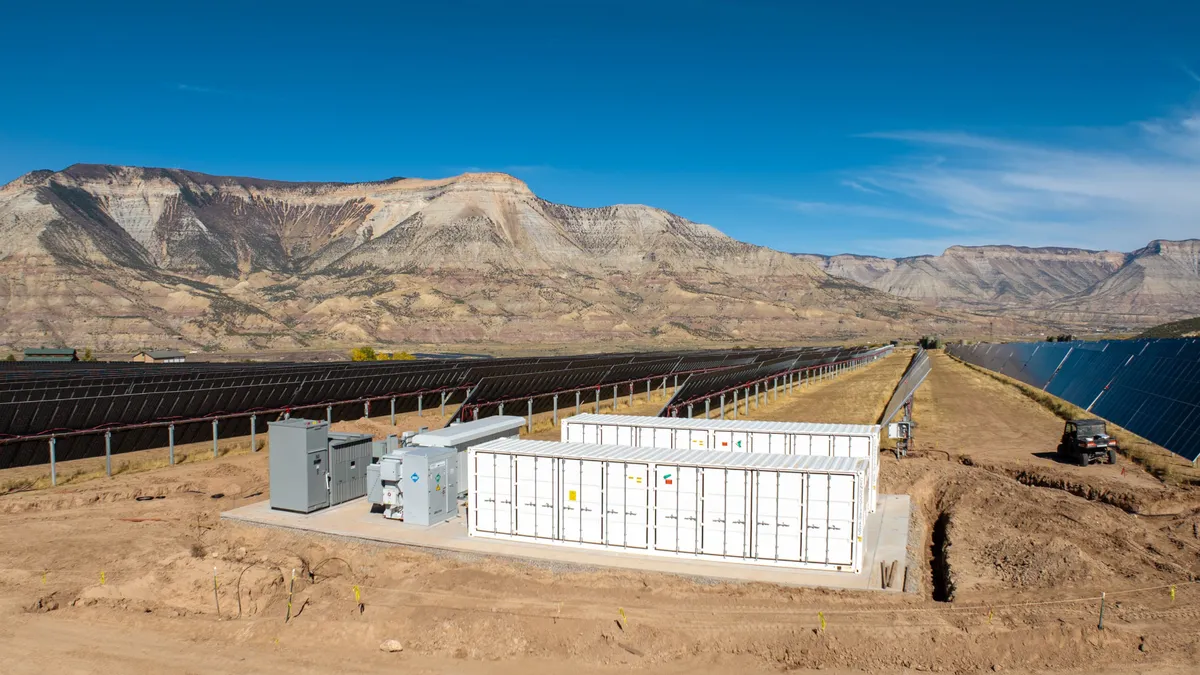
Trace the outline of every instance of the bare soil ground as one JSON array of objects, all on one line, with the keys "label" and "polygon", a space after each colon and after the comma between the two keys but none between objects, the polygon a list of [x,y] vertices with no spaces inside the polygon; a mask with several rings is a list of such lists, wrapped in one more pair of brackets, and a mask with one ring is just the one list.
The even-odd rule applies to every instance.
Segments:
[{"label": "bare soil ground", "polygon": [[[1200,572],[1195,489],[1161,484],[1132,465],[1067,467],[1034,455],[1061,430],[1052,414],[949,359],[938,358],[916,405],[918,449],[940,450],[900,461],[884,456],[884,491],[912,493],[930,534],[922,546],[921,593],[896,595],[783,588],[762,584],[704,583],[663,574],[588,570],[364,544],[222,522],[219,512],[265,498],[266,453],[234,452],[218,459],[0,496],[0,654],[3,672],[131,673],[364,672],[395,668],[417,673],[646,672],[681,673],[771,672],[1138,673],[1172,675],[1194,672],[1200,653],[1200,586],[1187,583]],[[898,355],[753,411],[752,418],[875,422],[905,363]],[[390,433],[387,418],[339,425]],[[1137,516],[1129,509],[1166,505],[1158,517]],[[378,645],[389,638],[403,643],[402,653],[384,653]],[[996,448],[976,441],[981,432],[1009,440]],[[1100,592],[1107,592],[1104,630],[1097,630]],[[429,414],[422,421],[404,420],[401,427],[437,426]],[[1117,493],[1135,496],[1133,505],[1102,497]],[[1013,470],[1052,478],[1020,480]],[[291,619],[284,623],[295,569]]]}]

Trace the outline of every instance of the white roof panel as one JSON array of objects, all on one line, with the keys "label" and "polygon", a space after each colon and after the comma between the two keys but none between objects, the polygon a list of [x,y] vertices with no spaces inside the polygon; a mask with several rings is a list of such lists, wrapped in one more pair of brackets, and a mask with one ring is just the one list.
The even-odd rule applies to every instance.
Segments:
[{"label": "white roof panel", "polygon": [[524,418],[513,416],[493,416],[473,421],[466,422],[435,430],[419,433],[412,437],[411,441],[413,445],[432,447],[455,447],[481,437],[518,429],[526,424]]},{"label": "white roof panel", "polygon": [[766,469],[822,473],[845,473],[866,474],[869,470],[868,460],[861,458],[774,454],[737,453],[704,450],[644,448],[625,446],[510,439],[501,439],[474,446],[473,451],[577,459],[655,463],[659,464],[709,466],[737,469]]},{"label": "white roof panel", "polygon": [[705,429],[725,431],[768,432],[823,435],[864,436],[878,436],[881,428],[879,425],[866,425],[823,423],[762,421],[752,420],[729,420],[657,417],[585,413],[564,419],[565,424],[594,424],[617,425],[664,429]]}]

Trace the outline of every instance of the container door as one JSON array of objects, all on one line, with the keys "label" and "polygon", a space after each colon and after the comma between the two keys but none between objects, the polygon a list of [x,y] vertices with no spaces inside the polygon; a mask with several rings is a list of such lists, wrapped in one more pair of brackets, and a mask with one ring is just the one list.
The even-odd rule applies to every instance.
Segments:
[{"label": "container door", "polygon": [[851,457],[851,448],[850,437],[844,436],[835,436],[832,438],[833,446],[833,456],[842,457]]},{"label": "container door", "polygon": [[604,543],[602,531],[603,527],[603,463],[595,461],[560,459],[559,463],[560,467],[560,494],[561,514],[560,518],[561,538],[565,541],[600,544]]},{"label": "container door", "polygon": [[648,515],[648,464],[628,464],[621,462],[607,462],[606,471],[605,544],[631,548],[647,548]]},{"label": "container door", "polygon": [[555,458],[545,457],[514,456],[516,475],[516,492],[514,501],[516,505],[516,522],[515,535],[540,538],[552,538],[556,537],[554,511],[554,468]]},{"label": "container door", "polygon": [[770,454],[790,454],[790,450],[788,446],[788,435],[781,433],[769,433]]},{"label": "container door", "polygon": [[732,432],[730,436],[730,449],[737,452],[749,452],[749,448],[750,444],[749,439],[749,434],[745,432]]},{"label": "container door", "polygon": [[767,454],[771,452],[771,446],[770,442],[771,434],[763,432],[754,432],[749,434],[749,445],[748,452],[755,453]]},{"label": "container door", "polygon": [[512,486],[511,465],[512,457],[508,455],[477,452],[471,505],[476,530],[501,534],[512,534],[512,501],[511,494]]},{"label": "container door", "polygon": [[829,436],[817,435],[810,436],[810,450],[809,454],[815,456],[832,456],[832,441]]},{"label": "container door", "polygon": [[[653,440],[653,444],[651,447],[668,449],[674,447],[673,442],[674,440],[672,430],[656,428],[652,430]],[[651,430],[647,429],[642,433],[650,434]]]},{"label": "container door", "polygon": [[615,443],[618,445],[627,446],[636,446],[634,434],[637,428],[623,425],[616,427]]},{"label": "container door", "polygon": [[724,555],[731,557],[744,558],[749,556],[750,519],[750,481],[751,471],[741,470],[726,470],[726,514],[727,524]]},{"label": "container door", "polygon": [[854,457],[867,458],[871,458],[871,447],[870,438],[863,436],[847,437],[850,447],[849,456]]},{"label": "container door", "polygon": [[713,431],[714,446],[714,450],[729,451],[733,449],[731,440],[732,436],[732,433],[728,431]]},{"label": "container door", "polygon": [[748,553],[749,530],[748,525],[748,472],[743,470],[732,470],[704,467],[702,479],[703,510],[702,517],[701,552],[710,555],[744,558]]},{"label": "container door", "polygon": [[585,430],[587,425],[576,423],[570,423],[568,422],[566,426],[567,433],[564,442],[570,442],[581,443],[585,442]]},{"label": "container door", "polygon": [[595,444],[599,443],[598,425],[590,423],[580,425],[583,427],[582,442],[584,443]]},{"label": "container door", "polygon": [[656,447],[656,435],[658,434],[659,430],[651,428],[638,428],[636,436],[637,442],[635,447],[643,447],[652,448]]},{"label": "container door", "polygon": [[679,551],[679,468],[674,466],[656,465],[655,476],[655,486],[653,498],[654,510],[654,549],[664,551]]},{"label": "container door", "polygon": [[608,424],[599,425],[598,443],[603,444],[618,444],[617,427],[616,425]]},{"label": "container door", "polygon": [[709,430],[693,429],[691,432],[691,443],[689,447],[692,449],[711,449],[711,445],[709,439]]},{"label": "container door", "polygon": [[754,558],[766,560],[801,561],[801,553],[804,474],[762,471],[757,473],[754,549]]},{"label": "container door", "polygon": [[812,437],[806,434],[793,434],[790,439],[790,454],[805,456],[812,454]]},{"label": "container door", "polygon": [[328,506],[330,502],[330,492],[326,477],[330,470],[329,463],[329,450],[320,450],[316,452],[311,452],[307,454],[308,468],[308,507],[310,511]]},{"label": "container door", "polygon": [[856,522],[855,512],[858,500],[856,495],[857,487],[854,475],[830,475],[829,480],[828,563],[848,566],[853,565],[855,548]]},{"label": "container door", "polygon": [[805,525],[804,561],[816,563],[826,563],[828,559],[829,483],[828,474],[806,474],[806,485],[807,505],[804,521]]}]

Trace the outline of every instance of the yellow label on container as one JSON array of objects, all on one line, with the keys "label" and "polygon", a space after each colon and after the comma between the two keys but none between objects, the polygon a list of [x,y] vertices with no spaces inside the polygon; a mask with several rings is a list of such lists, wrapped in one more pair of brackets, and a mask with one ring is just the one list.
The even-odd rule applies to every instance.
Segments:
[{"label": "yellow label on container", "polygon": [[574,490],[570,490],[568,494],[569,501],[573,501],[571,502],[577,501],[577,492]]}]

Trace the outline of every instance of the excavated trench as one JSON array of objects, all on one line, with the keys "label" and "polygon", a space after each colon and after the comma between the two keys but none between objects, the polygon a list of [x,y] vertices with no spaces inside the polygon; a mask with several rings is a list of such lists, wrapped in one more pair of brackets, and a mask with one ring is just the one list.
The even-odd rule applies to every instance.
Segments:
[{"label": "excavated trench", "polygon": [[963,465],[983,469],[994,474],[1008,477],[1028,486],[1060,490],[1081,498],[1114,506],[1130,514],[1140,515],[1143,509],[1141,501],[1136,494],[1129,492],[1115,491],[1076,481],[1060,476],[1049,475],[1033,470],[1000,467],[976,462],[967,456],[958,458]]},{"label": "excavated trench", "polygon": [[949,551],[951,544],[949,536],[951,517],[949,512],[941,512],[933,524],[932,533],[931,555],[932,593],[934,600],[940,602],[953,602],[955,594],[955,585],[948,558]]}]

